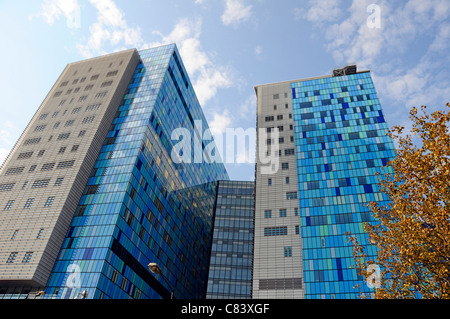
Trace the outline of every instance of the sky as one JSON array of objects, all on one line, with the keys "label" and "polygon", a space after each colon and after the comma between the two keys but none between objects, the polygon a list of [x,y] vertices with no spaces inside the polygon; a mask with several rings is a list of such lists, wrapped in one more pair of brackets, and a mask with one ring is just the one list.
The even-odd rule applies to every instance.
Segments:
[{"label": "sky", "polygon": [[[140,50],[168,43],[176,43],[212,132],[217,136],[224,136],[226,129],[256,129],[256,102],[254,86],[262,84],[327,75],[335,68],[355,63],[359,70],[370,70],[389,126],[402,125],[411,130],[409,111],[414,106],[428,105],[429,111],[443,110],[450,99],[450,0],[411,0],[405,1],[363,0],[252,0],[15,0],[0,0],[0,94],[0,163],[2,163],[67,64],[88,58],[132,48]],[[233,159],[225,163],[231,180],[254,180],[254,158],[249,157],[255,144],[252,139],[245,149],[237,150]]]}]

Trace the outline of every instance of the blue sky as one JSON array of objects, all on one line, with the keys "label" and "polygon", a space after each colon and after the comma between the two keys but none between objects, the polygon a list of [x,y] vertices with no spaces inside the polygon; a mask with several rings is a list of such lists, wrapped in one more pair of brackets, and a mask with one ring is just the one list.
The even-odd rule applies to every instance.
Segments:
[{"label": "blue sky", "polygon": [[[450,0],[417,1],[343,0],[310,1],[306,0],[145,0],[73,0],[11,1],[0,0],[0,64],[0,87],[2,98],[0,105],[0,163],[4,160],[67,63],[128,48],[142,49],[166,43],[176,43],[209,123],[215,134],[221,134],[227,128],[254,128],[256,104],[254,85],[332,74],[333,68],[356,62],[358,69],[370,69],[389,125],[403,125],[410,129],[408,117],[412,106],[428,105],[431,110],[442,109],[450,99]],[[231,178],[241,180],[254,179],[253,162],[226,165]],[[236,162],[244,158],[243,154],[237,153]]]}]

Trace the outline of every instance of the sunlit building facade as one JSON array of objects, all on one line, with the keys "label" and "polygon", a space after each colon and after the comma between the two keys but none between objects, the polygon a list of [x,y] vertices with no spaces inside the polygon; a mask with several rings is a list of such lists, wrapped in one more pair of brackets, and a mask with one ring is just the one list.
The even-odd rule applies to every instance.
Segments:
[{"label": "sunlit building facade", "polygon": [[[368,242],[368,237],[363,228],[364,222],[375,222],[366,206],[371,200],[385,205],[388,201],[387,196],[379,191],[377,173],[389,168],[383,168],[395,155],[393,141],[386,135],[388,127],[369,71],[357,72],[355,65],[337,70],[330,76],[271,84],[256,87],[258,99],[258,126],[263,127],[281,127],[279,135],[284,143],[279,144],[279,154],[280,169],[270,174],[256,174],[255,251],[262,250],[255,258],[255,270],[261,269],[268,263],[267,272],[259,272],[253,282],[254,296],[281,298],[293,295],[294,284],[281,286],[282,278],[298,277],[299,294],[293,297],[313,299],[347,299],[358,298],[361,293],[370,295],[373,291],[351,266],[355,265],[348,233],[356,237],[361,244],[366,247],[369,257],[374,258],[376,254],[375,247]],[[288,198],[294,198],[297,206],[289,213],[297,218],[293,224],[279,217],[275,219],[268,218],[269,212],[285,209]],[[295,149],[295,161],[289,161],[283,149],[286,141],[286,124]],[[295,180],[295,191],[286,187],[286,179]],[[294,267],[288,269],[285,260],[296,258]],[[283,112],[288,113],[293,122],[283,123]],[[271,200],[272,194],[282,191],[286,196],[279,194],[276,201]],[[298,235],[295,246],[291,244],[293,235]],[[275,283],[268,289],[266,283],[269,279]],[[281,185],[286,189],[273,189],[273,185]],[[266,257],[261,247],[269,247]],[[286,255],[286,246],[293,248]],[[281,96],[286,99],[280,103]]]},{"label": "sunlit building facade", "polygon": [[[87,177],[85,181],[74,186],[78,189],[79,195],[71,211],[67,211],[68,226],[53,230],[63,235],[60,245],[52,248],[58,251],[54,262],[48,261],[51,270],[46,281],[33,285],[27,297],[35,297],[34,291],[42,291],[40,298],[72,299],[76,297],[125,299],[166,298],[205,298],[212,236],[213,216],[218,180],[227,180],[228,176],[223,164],[213,161],[180,161],[179,157],[187,154],[171,153],[178,141],[172,139],[172,132],[178,128],[187,129],[191,136],[200,136],[200,148],[192,148],[190,158],[210,156],[206,148],[214,141],[201,139],[208,126],[175,44],[160,47],[139,51],[133,50],[135,64],[114,108],[109,111],[111,115],[109,122],[104,122],[105,132],[103,138],[95,140],[100,146],[91,167],[87,169]],[[103,75],[114,71],[114,61],[107,64],[108,70],[96,69],[101,58],[82,61],[83,70]],[[70,100],[81,73],[71,68],[67,78],[60,79],[54,86],[60,86],[62,81],[66,82]],[[79,112],[93,112],[102,108],[79,101]],[[158,263],[162,274],[151,273],[148,263]],[[4,296],[18,291],[20,287],[5,287],[2,292]],[[10,267],[22,263],[16,259]],[[30,258],[29,263],[33,264],[35,258]],[[72,107],[66,112],[73,113]]]}]

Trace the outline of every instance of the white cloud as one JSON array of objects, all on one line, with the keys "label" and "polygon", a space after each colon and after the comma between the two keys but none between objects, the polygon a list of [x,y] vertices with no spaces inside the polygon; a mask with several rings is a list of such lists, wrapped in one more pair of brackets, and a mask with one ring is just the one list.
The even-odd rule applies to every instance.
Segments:
[{"label": "white cloud", "polygon": [[63,15],[66,19],[68,27],[80,27],[80,8],[77,0],[44,0],[41,6],[41,12],[37,15],[43,18],[49,25],[54,25],[55,21],[60,19]]},{"label": "white cloud", "polygon": [[225,0],[225,10],[221,18],[224,25],[229,26],[231,25],[236,27],[242,22],[247,20],[252,14],[252,6],[248,5],[244,5],[242,0]]},{"label": "white cloud", "polygon": [[86,58],[111,52],[105,52],[105,45],[113,46],[112,50],[119,50],[134,47],[140,49],[144,42],[141,35],[141,31],[139,27],[129,27],[124,17],[123,13],[112,0],[90,0],[90,2],[97,10],[97,21],[89,27],[90,32],[90,36],[86,44],[78,44],[78,50]]},{"label": "white cloud", "polygon": [[[436,0],[427,1],[411,0],[399,3],[384,0],[376,2],[380,8],[381,28],[368,28],[367,20],[371,13],[366,10],[373,0],[354,0],[350,6],[342,9],[339,19],[335,21],[328,16],[327,10],[339,12],[335,5],[339,2],[330,0],[326,2],[310,2],[310,7],[302,11],[308,20],[324,34],[327,41],[326,48],[338,64],[357,63],[359,69],[372,69],[378,92],[382,92],[385,97],[409,107],[423,103],[436,103],[440,100],[448,98],[450,84],[448,77],[443,75],[449,71],[447,67],[449,60],[447,52],[450,48],[450,23],[444,21],[450,14],[450,1]],[[418,37],[422,39],[419,50],[415,47]]]},{"label": "white cloud", "polygon": [[258,56],[262,54],[262,46],[259,45],[255,47],[254,52],[257,56]]},{"label": "white cloud", "polygon": [[215,112],[213,116],[213,120],[210,122],[209,126],[211,133],[215,136],[221,135],[225,133],[226,129],[230,127],[233,121],[233,119],[230,115],[228,110],[226,110],[221,114]]},{"label": "white cloud", "polygon": [[202,49],[200,40],[202,21],[199,19],[192,21],[188,19],[181,19],[175,26],[171,33],[166,36],[157,31],[153,32],[162,38],[161,42],[151,43],[152,46],[170,43],[176,43],[189,76],[192,81],[199,103],[203,106],[217,93],[218,89],[231,87],[233,83],[231,72],[227,67],[216,65],[211,59],[211,55]]}]

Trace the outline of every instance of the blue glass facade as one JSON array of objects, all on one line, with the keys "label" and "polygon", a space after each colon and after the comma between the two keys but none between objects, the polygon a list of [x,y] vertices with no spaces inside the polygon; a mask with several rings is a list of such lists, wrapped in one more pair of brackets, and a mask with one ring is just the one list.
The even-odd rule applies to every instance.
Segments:
[{"label": "blue glass facade", "polygon": [[[363,222],[374,222],[368,208],[363,205],[371,201],[384,202],[388,200],[377,188],[378,178],[376,174],[395,155],[393,141],[385,134],[388,128],[369,72],[361,72],[355,74],[314,79],[291,83],[293,102],[293,116],[295,124],[295,137],[299,190],[305,293],[305,298],[315,299],[322,298],[357,298],[361,292],[370,293],[370,289],[351,267],[354,263],[351,246],[345,233],[349,232],[357,237],[358,241],[367,247],[369,257],[375,258],[376,248],[368,243],[368,237],[363,228]],[[359,289],[354,287],[359,284]]]},{"label": "blue glass facade", "polygon": [[[175,44],[139,51],[141,61],[137,68],[119,108],[81,199],[46,287],[46,298],[72,298],[86,289],[89,298],[139,299],[150,298],[168,298],[173,290],[175,298],[205,298],[212,234],[213,214],[218,180],[228,180],[228,175],[222,163],[175,163],[170,156],[175,142],[171,138],[172,131],[177,128],[186,128],[193,133],[195,121],[201,122],[202,134],[208,127]],[[161,275],[151,273],[147,266],[151,262],[157,263],[163,271]]]},{"label": "blue glass facade", "polygon": [[208,280],[207,299],[251,299],[252,293],[253,238],[254,226],[254,213],[255,183],[248,181],[220,181],[218,185],[217,198],[214,222],[213,242],[211,252],[211,260]]}]

